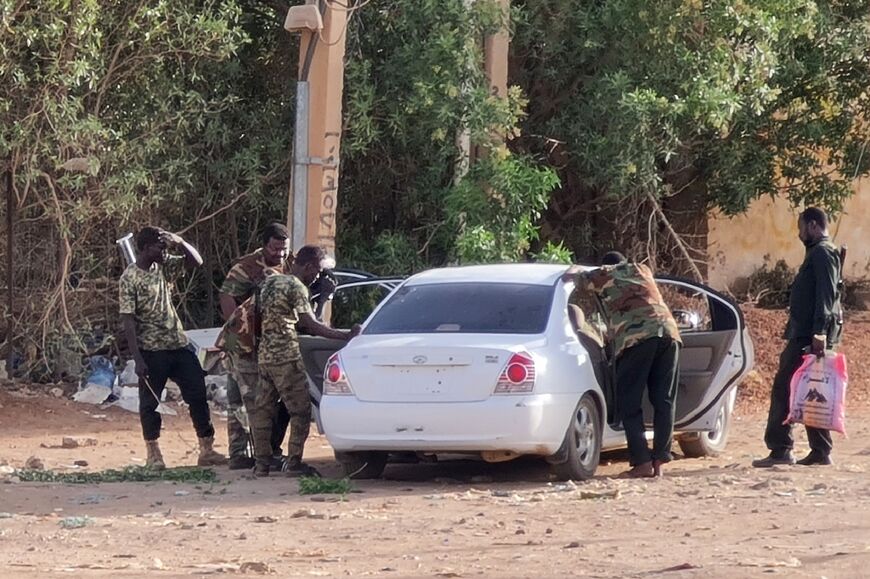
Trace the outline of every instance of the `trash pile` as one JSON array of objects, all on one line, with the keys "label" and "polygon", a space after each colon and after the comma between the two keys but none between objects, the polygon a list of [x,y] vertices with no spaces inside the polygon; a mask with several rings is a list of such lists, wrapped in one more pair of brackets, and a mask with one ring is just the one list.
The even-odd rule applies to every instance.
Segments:
[{"label": "trash pile", "polygon": [[[77,391],[72,397],[74,401],[85,404],[98,405],[103,409],[114,405],[130,412],[139,412],[139,380],[135,368],[135,361],[127,360],[121,371],[117,373],[115,362],[105,356],[92,356],[88,361],[88,370]],[[227,376],[221,364],[215,364],[210,368],[210,372],[205,378],[208,399],[211,403],[213,410],[225,414],[228,408],[227,391]],[[175,414],[176,412],[165,404],[168,401],[183,403],[180,388],[174,381],[168,380],[164,389],[160,396],[160,404],[157,411],[164,414]]]}]

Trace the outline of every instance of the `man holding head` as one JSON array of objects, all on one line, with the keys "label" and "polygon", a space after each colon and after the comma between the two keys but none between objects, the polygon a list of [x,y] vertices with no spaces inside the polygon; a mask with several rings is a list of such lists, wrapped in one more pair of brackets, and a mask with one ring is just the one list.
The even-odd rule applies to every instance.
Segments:
[{"label": "man holding head", "polygon": [[[203,368],[186,336],[183,326],[172,302],[172,283],[185,267],[189,270],[202,265],[202,258],[194,247],[175,234],[150,226],[141,228],[136,237],[138,255],[135,263],[129,265],[119,280],[119,297],[120,313],[127,340],[135,361],[136,372],[139,377],[139,413],[147,451],[146,466],[160,471],[166,466],[158,444],[162,423],[161,417],[157,410],[167,379],[173,379],[179,386],[183,399],[189,405],[189,412],[199,440],[198,466],[224,465],[228,460],[213,449],[214,431],[207,402]],[[184,255],[169,255],[170,250]]]},{"label": "man holding head", "polygon": [[779,367],[773,382],[768,419],[764,440],[770,452],[767,457],[753,461],[753,467],[763,468],[781,465],[799,464],[804,465],[831,465],[832,440],[830,431],[806,427],[810,451],[803,459],[796,461],[793,452],[794,441],[790,424],[783,424],[789,413],[791,378],[801,364],[803,356],[807,351],[822,357],[826,349],[832,349],[838,344],[842,331],[842,310],[840,302],[840,287],[842,266],[840,251],[831,243],[828,233],[828,216],[819,208],[809,207],[800,214],[798,221],[798,237],[806,248],[805,258],[792,284],[789,303],[789,316],[785,331],[786,345],[780,356]]}]

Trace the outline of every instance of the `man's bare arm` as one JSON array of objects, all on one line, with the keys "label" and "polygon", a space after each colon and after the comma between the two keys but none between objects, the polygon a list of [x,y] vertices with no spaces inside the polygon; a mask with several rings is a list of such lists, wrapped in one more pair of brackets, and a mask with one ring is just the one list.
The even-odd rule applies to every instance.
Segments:
[{"label": "man's bare arm", "polygon": [[227,321],[237,307],[235,298],[234,297],[224,293],[219,293],[219,304],[222,317],[224,321]]},{"label": "man's bare arm", "polygon": [[202,266],[203,259],[195,247],[194,247],[178,235],[164,230],[161,234],[161,239],[169,249],[179,249],[185,254],[185,265],[188,270]]},{"label": "man's bare arm", "polygon": [[136,371],[137,375],[141,378],[147,377],[148,373],[148,369],[143,357],[139,348],[138,341],[136,334],[135,320],[131,314],[121,314],[121,319],[124,329],[128,345],[135,361]]},{"label": "man's bare arm", "polygon": [[300,315],[299,324],[310,334],[331,339],[348,340],[359,333],[359,327],[357,326],[351,330],[336,330],[318,321],[312,313],[308,312]]}]

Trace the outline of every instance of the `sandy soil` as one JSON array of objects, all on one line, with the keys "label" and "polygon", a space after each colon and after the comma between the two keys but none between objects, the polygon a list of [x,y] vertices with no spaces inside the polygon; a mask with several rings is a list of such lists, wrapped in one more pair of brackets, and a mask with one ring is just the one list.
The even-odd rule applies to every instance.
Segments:
[{"label": "sandy soil", "polygon": [[[850,438],[835,435],[835,467],[750,468],[750,458],[764,454],[760,440],[764,418],[757,414],[738,414],[727,453],[715,459],[684,459],[673,462],[662,481],[629,481],[610,478],[627,467],[624,454],[605,456],[596,479],[575,486],[549,482],[547,466],[532,460],[491,465],[462,459],[434,464],[388,466],[385,480],[355,482],[355,491],[338,503],[335,496],[300,496],[296,481],[282,477],[251,481],[239,473],[217,468],[220,481],[212,485],[149,483],[70,485],[7,482],[0,485],[0,567],[3,577],[184,577],[223,573],[236,576],[523,577],[571,576],[616,577],[850,577],[865,576],[870,560],[870,442],[870,407],[849,409]],[[48,396],[23,398],[0,392],[0,459],[17,468],[35,454],[51,469],[66,470],[77,460],[86,460],[90,470],[142,463],[144,456],[136,415],[116,409],[101,410]],[[186,417],[168,418],[163,439],[164,452],[171,465],[193,464],[194,434]],[[315,435],[309,442],[305,456],[328,477],[340,474],[324,438]],[[97,439],[97,445],[73,449],[43,448],[60,445],[63,436]],[[65,517],[90,517],[87,527],[69,530],[60,526]],[[225,448],[224,423],[217,418],[221,448]]]}]

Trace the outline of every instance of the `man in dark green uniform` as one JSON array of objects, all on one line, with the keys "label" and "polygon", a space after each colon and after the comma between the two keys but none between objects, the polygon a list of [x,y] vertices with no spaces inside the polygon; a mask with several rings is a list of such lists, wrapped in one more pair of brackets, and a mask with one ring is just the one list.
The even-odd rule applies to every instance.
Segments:
[{"label": "man in dark green uniform", "polygon": [[[794,441],[789,424],[783,424],[789,412],[790,380],[800,365],[807,349],[817,355],[823,355],[826,349],[832,349],[839,341],[842,329],[842,313],[839,288],[841,264],[839,251],[831,242],[828,235],[828,218],[823,210],[811,206],[802,212],[798,220],[799,238],[807,248],[805,258],[792,285],[789,306],[789,317],[785,332],[786,345],[780,357],[779,367],[773,382],[765,440],[770,453],[767,457],[753,461],[754,467],[770,467],[775,465],[796,463],[793,453]],[[829,431],[806,427],[811,452],[797,463],[803,465],[831,465],[832,438]]]}]

